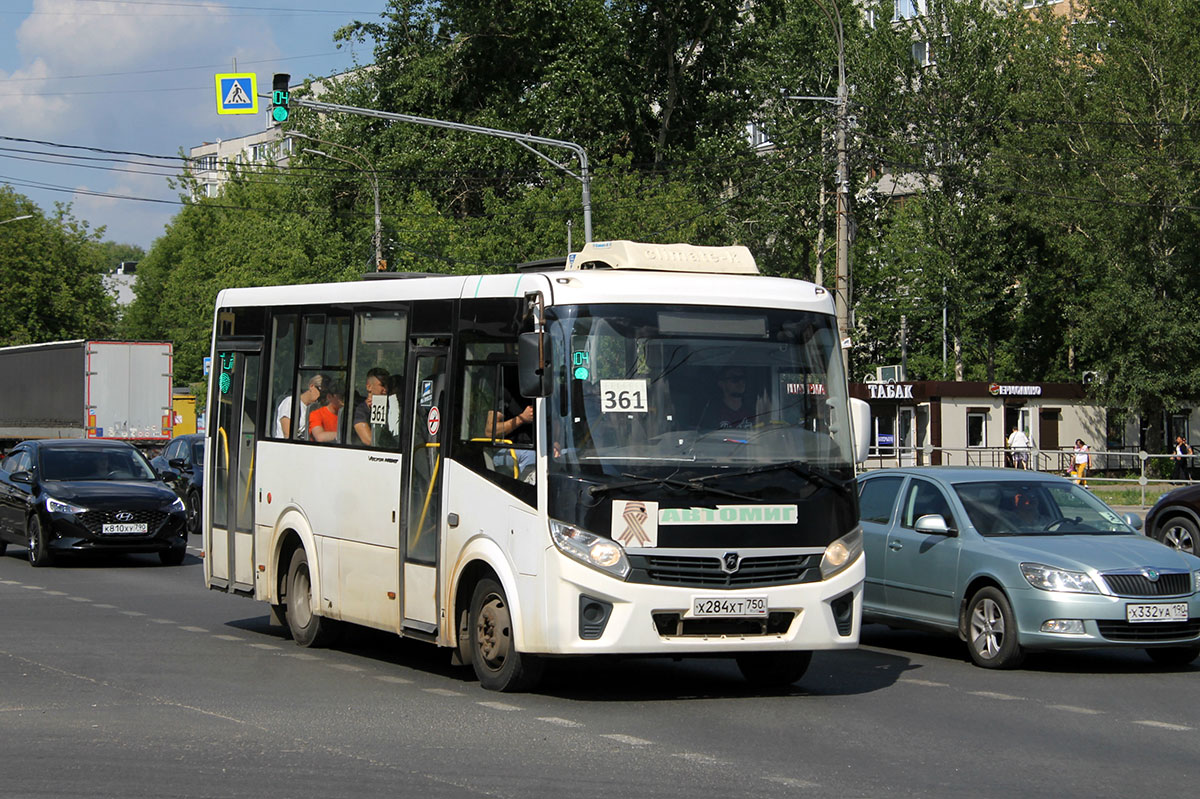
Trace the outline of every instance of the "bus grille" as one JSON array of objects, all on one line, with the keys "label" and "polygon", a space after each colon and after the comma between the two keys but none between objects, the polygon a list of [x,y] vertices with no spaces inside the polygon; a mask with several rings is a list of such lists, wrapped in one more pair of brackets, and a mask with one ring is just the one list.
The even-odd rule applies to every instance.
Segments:
[{"label": "bus grille", "polygon": [[1101,635],[1108,640],[1128,642],[1154,642],[1178,640],[1190,640],[1200,636],[1200,621],[1151,623],[1130,623],[1123,621],[1112,621],[1098,620],[1097,624]]},{"label": "bus grille", "polygon": [[1140,572],[1123,572],[1119,573],[1101,573],[1104,581],[1115,595],[1124,597],[1179,596],[1191,594],[1192,575],[1190,572],[1161,572],[1158,580],[1152,581]]},{"label": "bus grille", "polygon": [[667,555],[630,554],[628,558],[631,568],[628,582],[686,587],[739,589],[798,583],[816,582],[820,580],[820,554],[747,557],[741,559],[735,572],[729,573],[723,572],[721,559],[713,556],[698,557]]}]

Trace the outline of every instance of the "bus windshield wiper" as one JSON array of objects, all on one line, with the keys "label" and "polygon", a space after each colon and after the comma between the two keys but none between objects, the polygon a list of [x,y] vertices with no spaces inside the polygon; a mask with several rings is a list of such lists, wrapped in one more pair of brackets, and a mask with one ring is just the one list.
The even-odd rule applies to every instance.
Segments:
[{"label": "bus windshield wiper", "polygon": [[694,480],[685,481],[671,478],[653,477],[647,477],[639,478],[631,474],[623,474],[622,477],[633,478],[624,482],[594,485],[588,488],[588,493],[594,497],[611,491],[650,485],[659,485],[691,491],[699,491],[711,494],[747,501],[756,501],[756,498],[706,485]]},{"label": "bus windshield wiper", "polygon": [[844,481],[821,469],[810,466],[804,461],[794,460],[785,462],[763,465],[740,471],[714,474],[690,479],[689,483],[701,483],[735,477],[747,476],[781,470],[789,470],[811,483],[830,487],[848,496],[853,490],[853,480]]}]

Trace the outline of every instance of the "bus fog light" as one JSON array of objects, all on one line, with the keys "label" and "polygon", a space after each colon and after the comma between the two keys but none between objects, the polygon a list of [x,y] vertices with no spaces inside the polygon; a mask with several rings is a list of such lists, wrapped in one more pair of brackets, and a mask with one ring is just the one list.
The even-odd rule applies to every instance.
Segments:
[{"label": "bus fog light", "polygon": [[1044,622],[1040,627],[1041,632],[1061,634],[1067,634],[1080,635],[1085,634],[1084,624],[1082,620],[1068,619],[1052,619]]},{"label": "bus fog light", "polygon": [[862,553],[862,532],[861,527],[856,527],[844,536],[828,545],[823,556],[820,566],[821,575],[822,579],[827,579],[839,573],[855,561]]},{"label": "bus fog light", "polygon": [[613,541],[566,523],[551,519],[549,522],[552,539],[556,547],[565,554],[589,566],[624,579],[631,569],[622,547]]}]

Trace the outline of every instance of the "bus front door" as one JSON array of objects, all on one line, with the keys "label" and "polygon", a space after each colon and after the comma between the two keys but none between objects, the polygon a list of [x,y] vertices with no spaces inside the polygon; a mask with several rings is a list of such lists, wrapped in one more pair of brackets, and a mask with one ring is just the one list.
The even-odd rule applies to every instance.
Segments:
[{"label": "bus front door", "polygon": [[407,631],[432,635],[438,631],[438,554],[441,535],[441,485],[444,432],[449,411],[447,399],[446,348],[423,347],[412,351],[409,391],[412,424],[405,450],[408,454],[405,482],[405,554],[402,567],[403,605],[403,626]]},{"label": "bus front door", "polygon": [[254,459],[260,375],[260,352],[247,350],[243,341],[223,346],[219,341],[217,350],[218,360],[213,366],[209,419],[210,431],[206,457],[212,462],[211,481],[205,488],[205,514],[211,522],[204,526],[208,540],[204,541],[206,574],[210,586],[232,592],[253,594],[254,588],[253,511]]}]

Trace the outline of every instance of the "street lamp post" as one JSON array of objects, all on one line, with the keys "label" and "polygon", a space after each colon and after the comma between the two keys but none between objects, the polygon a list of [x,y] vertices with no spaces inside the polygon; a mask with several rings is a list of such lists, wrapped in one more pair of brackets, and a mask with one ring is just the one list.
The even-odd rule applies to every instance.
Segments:
[{"label": "street lamp post", "polygon": [[0,221],[0,224],[6,224],[10,222],[13,222],[32,218],[33,215],[29,214],[25,214],[11,218],[6,220]]},{"label": "street lamp post", "polygon": [[369,166],[365,170],[362,165],[317,149],[303,148],[302,152],[315,154],[348,164],[366,173],[372,185],[374,204],[374,232],[373,237],[376,271],[384,271],[381,243],[381,218],[379,185],[377,173],[366,155],[354,148],[347,145],[321,140],[314,137],[296,132],[289,132],[289,136],[301,138],[322,144],[341,148],[352,152],[362,159]]}]

